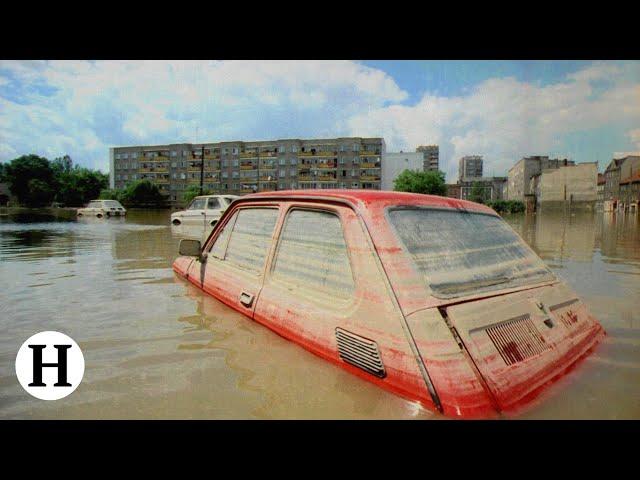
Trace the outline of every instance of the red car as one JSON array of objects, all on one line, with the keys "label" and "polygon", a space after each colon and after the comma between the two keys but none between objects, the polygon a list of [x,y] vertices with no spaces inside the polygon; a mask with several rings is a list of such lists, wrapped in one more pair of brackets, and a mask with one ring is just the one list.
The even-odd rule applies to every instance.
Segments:
[{"label": "red car", "polygon": [[482,418],[516,413],[596,345],[605,332],[573,290],[555,275],[498,214],[484,205],[445,197],[382,191],[312,190],[270,192],[244,196],[230,205],[202,248],[197,240],[182,240],[173,268],[180,275],[219,300],[314,353],[367,380],[448,416]]}]

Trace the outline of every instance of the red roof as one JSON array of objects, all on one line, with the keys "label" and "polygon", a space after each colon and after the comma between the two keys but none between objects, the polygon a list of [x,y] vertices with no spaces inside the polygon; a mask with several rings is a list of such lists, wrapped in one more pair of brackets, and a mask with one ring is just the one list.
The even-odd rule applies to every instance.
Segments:
[{"label": "red roof", "polygon": [[279,198],[283,197],[293,199],[312,198],[333,199],[347,201],[355,205],[366,208],[371,206],[378,207],[384,207],[392,205],[409,205],[436,206],[477,211],[491,213],[496,213],[491,209],[484,205],[469,201],[441,196],[389,191],[344,189],[311,189],[307,190],[293,190],[262,192],[243,196],[243,199]]}]

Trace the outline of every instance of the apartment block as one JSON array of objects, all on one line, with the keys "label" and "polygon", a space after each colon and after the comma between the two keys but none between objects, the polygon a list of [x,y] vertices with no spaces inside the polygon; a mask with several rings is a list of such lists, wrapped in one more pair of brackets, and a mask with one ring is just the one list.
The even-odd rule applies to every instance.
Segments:
[{"label": "apartment block", "polygon": [[427,145],[425,146],[418,146],[415,151],[422,153],[423,157],[423,171],[435,171],[439,170],[439,145]]},{"label": "apartment block", "polygon": [[471,155],[460,158],[459,163],[459,171],[458,180],[460,183],[469,181],[475,178],[481,178],[483,175],[483,160],[482,156],[478,155]]},{"label": "apartment block", "polygon": [[121,188],[131,181],[147,179],[158,185],[162,193],[167,195],[171,204],[181,205],[184,192],[191,185],[199,186],[201,177],[201,162],[204,161],[204,189],[218,193],[239,195],[261,191],[300,189],[327,189],[334,188],[357,189],[380,189],[382,158],[385,152],[384,138],[347,137],[328,139],[286,139],[267,141],[238,141],[196,144],[189,143],[147,146],[110,147],[110,188]]}]

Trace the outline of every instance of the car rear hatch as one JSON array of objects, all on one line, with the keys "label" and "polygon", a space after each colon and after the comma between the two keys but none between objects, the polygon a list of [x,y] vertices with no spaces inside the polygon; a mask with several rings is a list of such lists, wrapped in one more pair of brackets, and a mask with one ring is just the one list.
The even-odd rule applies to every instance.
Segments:
[{"label": "car rear hatch", "polygon": [[518,292],[457,304],[443,309],[470,356],[490,393],[501,410],[515,409],[548,382],[561,374],[597,343],[603,333],[602,327],[588,312],[585,306],[562,281],[555,284]]},{"label": "car rear hatch", "polygon": [[544,384],[564,371],[598,341],[602,328],[568,286],[558,279],[535,253],[504,220],[494,214],[464,210],[411,207],[391,208],[389,218],[415,271],[430,290],[431,302],[437,302],[440,312],[445,315],[450,328],[455,329],[461,345],[469,354],[468,360],[474,363],[479,379],[500,410],[514,408],[531,396]]}]

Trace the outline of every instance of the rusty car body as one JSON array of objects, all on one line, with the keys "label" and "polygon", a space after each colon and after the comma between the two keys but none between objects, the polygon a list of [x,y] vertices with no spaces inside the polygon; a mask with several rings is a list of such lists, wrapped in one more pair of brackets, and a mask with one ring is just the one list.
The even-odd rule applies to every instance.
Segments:
[{"label": "rusty car body", "polygon": [[605,332],[572,289],[557,277],[492,208],[471,202],[436,196],[381,191],[317,190],[270,192],[248,195],[237,200],[224,214],[202,247],[196,240],[183,240],[173,268],[176,273],[222,302],[325,359],[388,390],[451,417],[484,418],[515,415],[594,348]]}]

